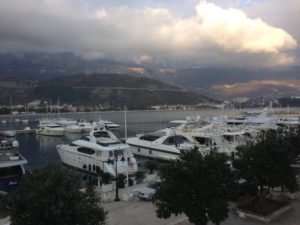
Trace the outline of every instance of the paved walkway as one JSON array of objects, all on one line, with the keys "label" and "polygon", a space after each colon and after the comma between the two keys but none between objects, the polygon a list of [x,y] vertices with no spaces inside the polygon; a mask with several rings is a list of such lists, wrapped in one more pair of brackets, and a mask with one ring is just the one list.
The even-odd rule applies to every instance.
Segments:
[{"label": "paved walkway", "polygon": [[[103,204],[103,206],[107,212],[107,225],[191,225],[187,219],[184,215],[174,216],[166,220],[157,218],[155,212],[155,207],[151,201],[147,201],[141,200],[135,196],[133,201],[127,202],[123,201],[122,198],[123,194],[127,192],[126,188],[119,190],[119,196],[121,200],[120,202],[113,201],[115,196],[115,192],[109,192],[106,196],[106,200]],[[300,197],[292,202],[292,209],[284,215],[278,219],[268,224],[275,225],[300,225]],[[239,218],[235,213],[231,212],[229,218],[221,224],[224,225],[261,225],[265,224],[265,223],[252,220]],[[6,219],[0,219],[0,225],[7,225],[9,221],[6,217]],[[138,189],[145,186],[145,184],[140,184],[130,188],[130,190]]]}]

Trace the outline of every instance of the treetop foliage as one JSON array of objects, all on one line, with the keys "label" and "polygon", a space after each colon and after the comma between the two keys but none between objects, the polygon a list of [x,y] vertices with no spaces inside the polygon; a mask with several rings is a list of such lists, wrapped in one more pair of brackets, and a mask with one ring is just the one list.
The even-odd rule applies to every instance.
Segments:
[{"label": "treetop foliage", "polygon": [[246,182],[254,184],[259,188],[261,197],[263,197],[263,193],[264,187],[268,187],[268,189],[275,187],[285,187],[292,192],[297,190],[296,174],[291,165],[297,153],[297,151],[293,145],[289,141],[290,135],[281,131],[269,130],[261,132],[256,141],[257,142],[250,142],[243,146],[239,146],[237,150],[237,156],[233,163],[239,174],[240,178],[246,180]]},{"label": "treetop foliage", "polygon": [[227,162],[227,157],[223,154],[218,154],[212,151],[209,155],[204,156],[196,149],[186,152],[182,152],[179,159],[165,166],[161,170],[161,182],[154,198],[154,202],[157,207],[157,216],[161,218],[168,218],[173,214],[178,215],[184,212],[192,223],[204,225],[211,221],[216,224],[219,224],[227,218],[229,209],[228,208],[228,204],[230,196],[230,190],[234,183],[234,177],[229,165]]},{"label": "treetop foliage", "polygon": [[53,164],[43,169],[34,171],[30,174],[26,175],[16,192],[12,193],[7,196],[5,204],[11,219],[11,225],[36,225],[40,224],[47,225],[97,225],[104,224],[105,220],[105,212],[99,205],[100,199],[92,187],[88,187],[85,193],[80,190],[80,183],[78,177],[69,171]]}]

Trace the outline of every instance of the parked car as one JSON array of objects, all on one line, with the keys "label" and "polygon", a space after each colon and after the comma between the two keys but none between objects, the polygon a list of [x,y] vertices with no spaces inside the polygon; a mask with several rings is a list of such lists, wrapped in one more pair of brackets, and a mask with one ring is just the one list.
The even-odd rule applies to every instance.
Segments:
[{"label": "parked car", "polygon": [[156,182],[150,182],[147,186],[139,190],[138,195],[139,198],[147,200],[152,200],[154,195],[156,192],[157,187],[158,183]]}]

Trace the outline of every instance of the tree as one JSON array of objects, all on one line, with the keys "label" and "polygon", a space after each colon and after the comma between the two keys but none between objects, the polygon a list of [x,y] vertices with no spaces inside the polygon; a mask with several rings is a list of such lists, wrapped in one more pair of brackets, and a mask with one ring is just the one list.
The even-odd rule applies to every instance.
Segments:
[{"label": "tree", "polygon": [[150,161],[146,161],[144,164],[144,167],[148,169],[149,169],[150,173],[151,174],[154,172],[152,171],[158,168],[158,163],[154,161],[148,160]]},{"label": "tree", "polygon": [[177,215],[183,213],[187,216],[192,223],[204,225],[211,221],[216,224],[219,224],[228,217],[228,212],[229,200],[231,196],[231,188],[234,184],[234,176],[227,161],[227,156],[213,151],[204,156],[196,149],[181,153],[180,158],[165,166],[160,169],[161,177],[161,181],[158,185],[157,191],[153,200],[157,208],[156,212],[158,217],[163,218],[168,218],[173,214]]},{"label": "tree", "polygon": [[241,178],[250,184],[254,184],[257,189],[261,200],[269,193],[271,188],[278,187],[286,187],[289,191],[293,192],[297,190],[296,174],[290,165],[292,163],[295,156],[295,150],[288,140],[286,134],[280,131],[272,130],[260,132],[256,142],[249,142],[245,145],[237,148],[237,156],[233,163],[233,165],[237,170]]},{"label": "tree", "polygon": [[68,170],[61,168],[60,166],[50,165],[43,169],[34,171],[32,174],[27,174],[16,192],[9,195],[5,202],[11,219],[11,225],[30,225],[34,224],[53,225],[94,225],[105,224],[105,212],[99,205],[100,199],[92,187],[90,185],[85,192],[80,191],[80,183],[78,178]]}]

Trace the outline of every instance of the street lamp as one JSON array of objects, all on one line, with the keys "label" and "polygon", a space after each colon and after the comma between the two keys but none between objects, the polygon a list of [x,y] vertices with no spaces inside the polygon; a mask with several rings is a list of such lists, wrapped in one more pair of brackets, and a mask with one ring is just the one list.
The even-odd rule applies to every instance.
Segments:
[{"label": "street lamp", "polygon": [[119,195],[118,190],[118,168],[117,170],[118,166],[117,164],[118,162],[118,155],[115,151],[115,157],[116,171],[115,169],[116,173],[116,180],[115,184],[116,182],[115,192],[116,190],[115,197],[114,201],[120,201],[119,197],[118,193]]}]

